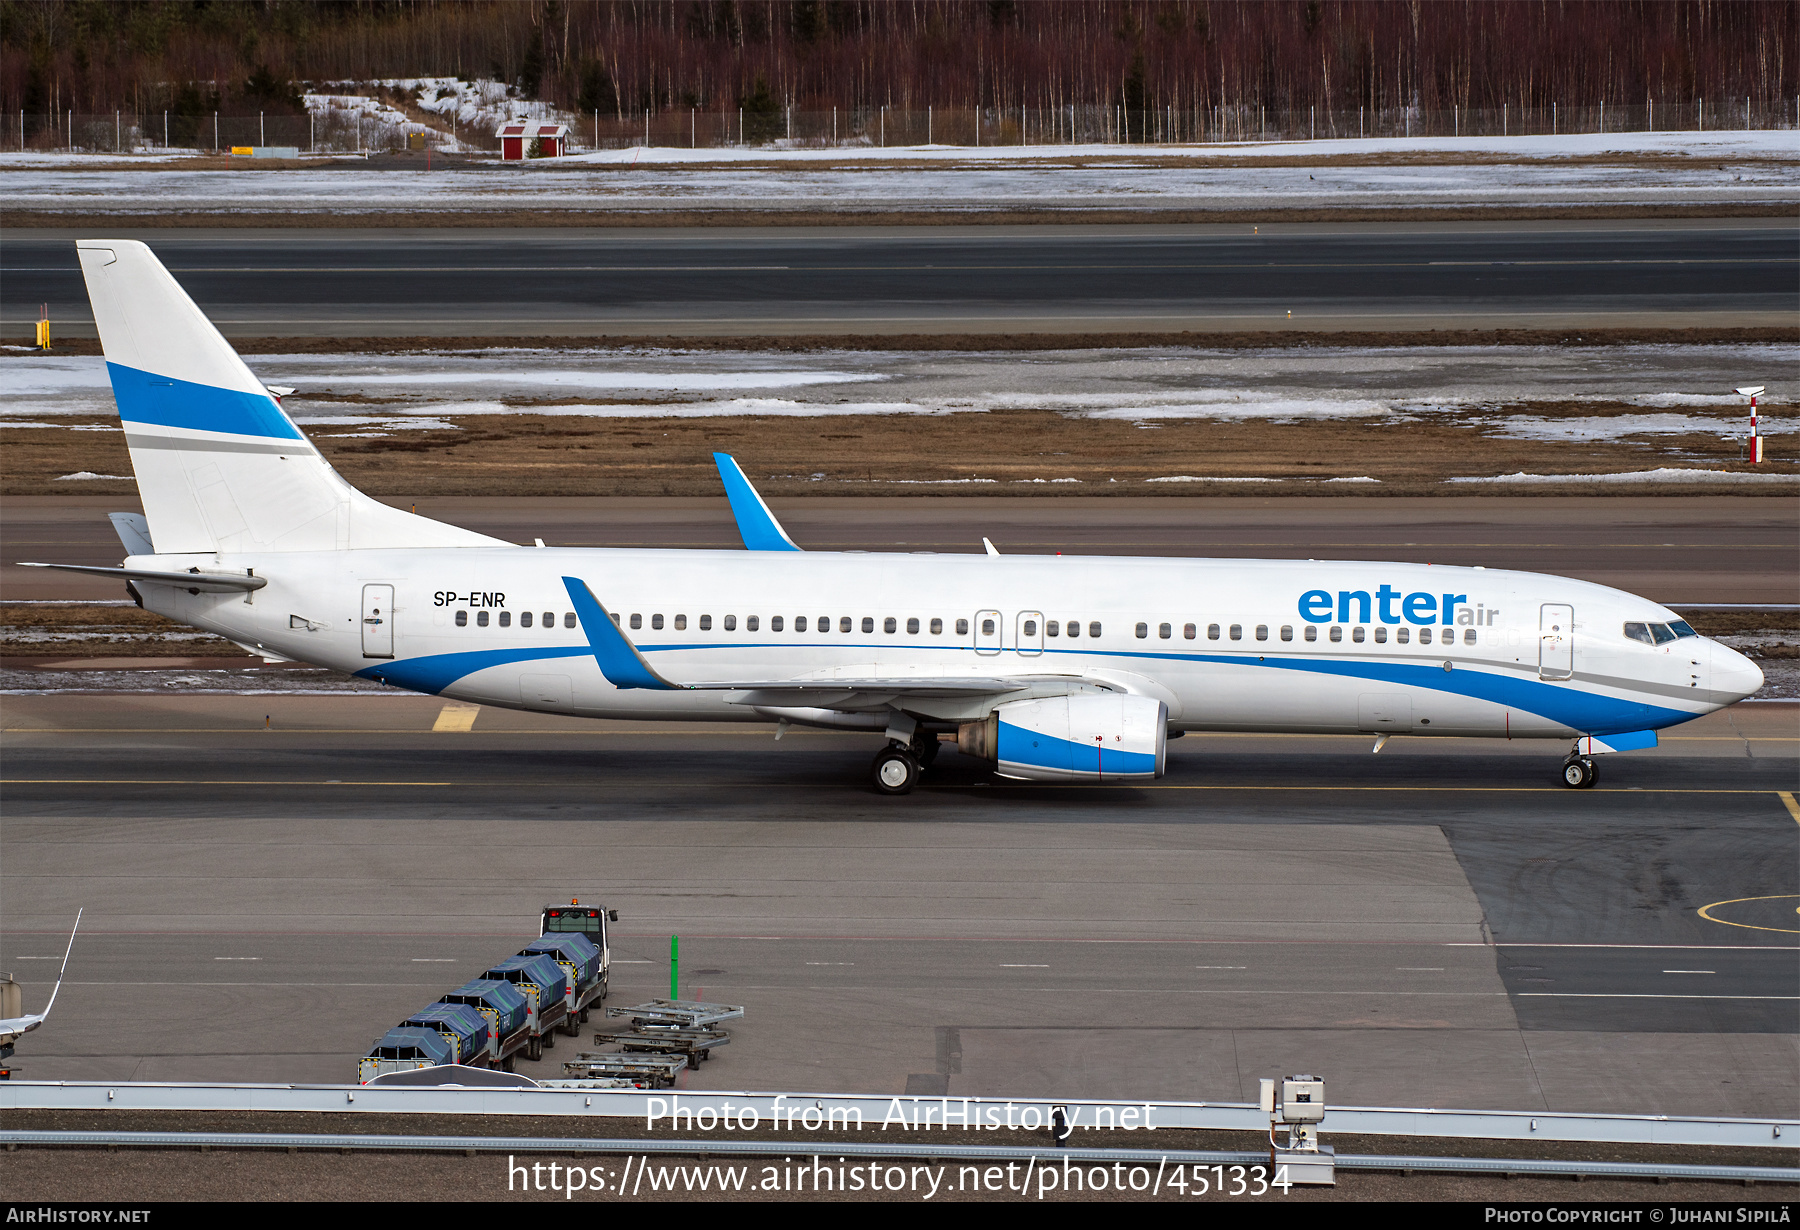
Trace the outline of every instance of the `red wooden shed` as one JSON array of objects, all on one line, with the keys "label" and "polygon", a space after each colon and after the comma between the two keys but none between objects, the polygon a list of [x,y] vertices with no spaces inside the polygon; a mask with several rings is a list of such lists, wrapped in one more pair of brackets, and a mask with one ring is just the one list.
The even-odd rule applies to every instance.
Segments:
[{"label": "red wooden shed", "polygon": [[560,157],[565,154],[568,131],[567,125],[530,121],[507,121],[495,132],[501,143],[502,160],[513,161],[526,159],[532,140],[539,141],[543,157]]}]

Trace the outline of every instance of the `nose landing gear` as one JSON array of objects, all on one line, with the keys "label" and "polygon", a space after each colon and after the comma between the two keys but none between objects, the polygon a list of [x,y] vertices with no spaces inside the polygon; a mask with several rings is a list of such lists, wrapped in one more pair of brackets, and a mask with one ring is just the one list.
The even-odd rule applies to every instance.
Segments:
[{"label": "nose landing gear", "polygon": [[1562,764],[1562,781],[1565,786],[1578,789],[1591,788],[1598,780],[1598,766],[1592,758],[1571,753]]}]

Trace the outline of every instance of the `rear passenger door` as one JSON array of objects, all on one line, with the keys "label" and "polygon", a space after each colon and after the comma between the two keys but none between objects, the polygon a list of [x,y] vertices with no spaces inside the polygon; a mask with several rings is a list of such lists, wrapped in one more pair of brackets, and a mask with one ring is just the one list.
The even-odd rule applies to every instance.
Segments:
[{"label": "rear passenger door", "polygon": [[390,659],[394,657],[393,585],[388,584],[368,584],[363,587],[362,610],[362,648],[364,658]]}]

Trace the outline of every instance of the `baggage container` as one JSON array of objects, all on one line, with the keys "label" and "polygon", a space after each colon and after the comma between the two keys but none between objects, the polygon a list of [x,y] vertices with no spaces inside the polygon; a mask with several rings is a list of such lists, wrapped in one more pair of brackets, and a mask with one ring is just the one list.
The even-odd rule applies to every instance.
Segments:
[{"label": "baggage container", "polygon": [[505,981],[476,979],[442,997],[440,1003],[466,1005],[481,1013],[489,1023],[489,1062],[509,1071],[513,1068],[513,1054],[527,1046],[530,1036],[526,998],[514,984]]},{"label": "baggage container", "polygon": [[389,1030],[359,1062],[359,1083],[365,1084],[376,1076],[389,1072],[406,1071],[452,1063],[450,1046],[438,1029],[402,1026]]},{"label": "baggage container", "polygon": [[519,955],[551,955],[569,976],[570,986],[565,999],[568,1015],[562,1031],[572,1036],[578,1035],[580,1024],[588,1019],[590,1006],[604,998],[607,992],[607,971],[603,953],[582,933],[544,935],[522,950]]},{"label": "baggage container", "polygon": [[540,1059],[544,1045],[554,1046],[554,1032],[568,1015],[566,1000],[569,992],[570,976],[548,953],[528,956],[517,955],[506,958],[482,974],[482,978],[512,983],[527,999],[529,1041],[526,1049],[528,1060]]},{"label": "baggage container", "polygon": [[460,1004],[435,1003],[416,1012],[400,1023],[402,1027],[418,1027],[436,1029],[451,1046],[451,1064],[485,1064],[490,1050],[490,1029],[488,1019],[471,1006]]}]

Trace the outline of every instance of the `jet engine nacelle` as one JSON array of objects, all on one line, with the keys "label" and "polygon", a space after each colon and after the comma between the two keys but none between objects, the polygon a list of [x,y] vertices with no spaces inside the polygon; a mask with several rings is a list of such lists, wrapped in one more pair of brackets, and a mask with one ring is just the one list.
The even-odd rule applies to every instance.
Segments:
[{"label": "jet engine nacelle", "polygon": [[985,721],[964,724],[958,731],[958,748],[965,753],[997,762],[997,772],[1004,777],[1039,781],[1106,780],[1161,777],[1165,770],[1168,707],[1157,699],[1120,693],[1082,694],[1002,703]]}]

